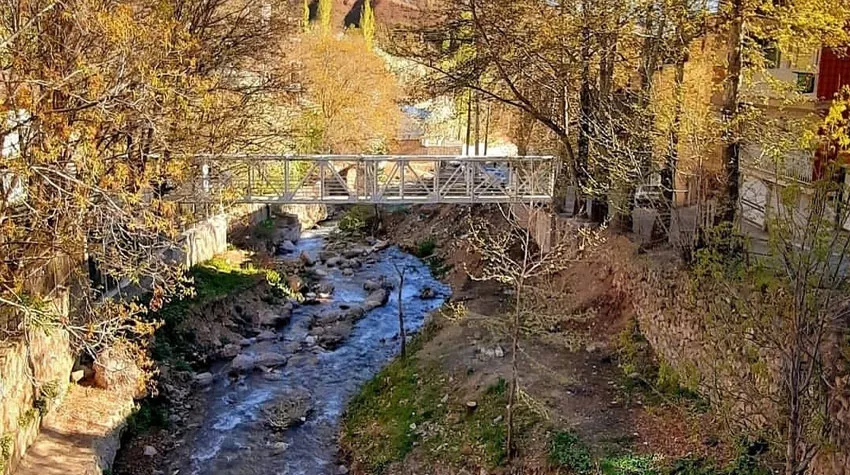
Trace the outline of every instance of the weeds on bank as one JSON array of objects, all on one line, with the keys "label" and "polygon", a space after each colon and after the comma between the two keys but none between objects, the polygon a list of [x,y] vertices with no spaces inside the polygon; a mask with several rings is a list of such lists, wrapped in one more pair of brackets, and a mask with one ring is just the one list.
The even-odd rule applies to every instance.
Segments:
[{"label": "weeds on bank", "polygon": [[[409,357],[395,360],[366,384],[350,403],[343,421],[342,446],[369,473],[380,473],[394,462],[399,462],[416,447],[420,447],[424,456],[448,465],[460,466],[467,464],[495,467],[504,464],[507,458],[506,444],[506,428],[503,418],[507,397],[507,382],[500,378],[476,398],[477,407],[473,410],[467,409],[466,402],[447,398],[450,391],[447,376],[441,375],[438,368],[427,366],[414,355],[437,333],[438,324],[431,322],[409,343]],[[539,418],[529,411],[517,411],[517,425],[520,433],[539,422]]]},{"label": "weeds on bank", "polygon": [[148,433],[155,429],[167,428],[168,424],[168,410],[165,405],[160,401],[150,399],[142,401],[127,418],[127,425],[124,437],[129,439],[141,435]]},{"label": "weeds on bank", "polygon": [[221,297],[246,290],[256,285],[264,279],[268,282],[273,292],[279,297],[288,297],[291,293],[282,281],[280,274],[273,270],[258,268],[250,265],[244,266],[237,266],[220,257],[214,257],[208,261],[192,268],[190,273],[194,283],[193,294],[181,300],[172,301],[150,317],[154,320],[161,320],[162,326],[156,331],[152,354],[156,361],[167,363],[177,370],[186,371],[193,369],[190,362],[194,360],[192,353],[195,337],[192,332],[180,332],[179,327],[191,307],[203,305]]},{"label": "weeds on bank", "polygon": [[617,343],[618,352],[617,359],[623,375],[622,385],[629,400],[636,395],[640,395],[643,400],[651,405],[662,403],[677,403],[697,412],[705,412],[708,408],[708,404],[698,391],[698,376],[695,368],[686,368],[680,372],[664,361],[660,361],[653,351],[649,343],[640,331],[636,320],[632,319],[618,336]]},{"label": "weeds on bank", "polygon": [[710,459],[695,457],[686,457],[672,460],[666,460],[657,454],[639,454],[626,450],[595,457],[591,448],[573,431],[559,431],[551,435],[549,443],[549,462],[555,468],[560,468],[579,475],[599,474],[604,475],[768,475],[772,472],[761,463],[760,457],[763,452],[763,444],[740,441],[738,454],[733,461],[723,467]]},{"label": "weeds on bank", "polygon": [[428,265],[433,275],[437,277],[445,276],[452,268],[452,265],[446,264],[445,259],[435,253],[437,247],[437,243],[431,236],[415,243],[414,247],[409,251],[414,255],[419,258]]}]

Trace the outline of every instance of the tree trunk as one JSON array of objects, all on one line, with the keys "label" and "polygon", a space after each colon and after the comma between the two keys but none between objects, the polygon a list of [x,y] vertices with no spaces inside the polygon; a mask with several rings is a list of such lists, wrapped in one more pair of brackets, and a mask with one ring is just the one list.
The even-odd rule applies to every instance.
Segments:
[{"label": "tree trunk", "polygon": [[688,59],[687,47],[683,45],[683,49],[676,63],[675,85],[674,86],[675,96],[674,115],[670,130],[669,147],[666,162],[661,174],[661,184],[664,197],[663,209],[659,210],[661,221],[661,230],[668,234],[671,227],[673,210],[675,205],[675,183],[678,160],[678,155],[680,139],[681,118],[683,111],[683,92],[685,65]]},{"label": "tree trunk", "polygon": [[466,155],[470,155],[471,136],[472,130],[472,94],[472,90],[470,89],[468,94],[467,115],[466,139],[465,144],[466,144],[465,151]]},{"label": "tree trunk", "polygon": [[728,68],[724,89],[723,114],[727,126],[725,143],[722,156],[726,178],[725,189],[725,199],[721,217],[723,221],[733,223],[736,218],[740,191],[739,187],[740,173],[740,149],[741,145],[740,132],[737,121],[740,110],[740,91],[743,67],[744,23],[744,11],[743,0],[731,0],[732,4],[731,21],[729,32],[729,50],[727,58]]},{"label": "tree trunk", "polygon": [[583,35],[583,43],[581,49],[581,84],[579,94],[579,127],[577,143],[577,155],[573,165],[573,183],[576,188],[576,198],[574,208],[574,215],[583,216],[587,214],[586,204],[583,196],[587,183],[587,170],[589,162],[590,148],[590,139],[593,110],[593,80],[590,69],[591,55],[589,42],[590,34],[586,31]]},{"label": "tree trunk", "polygon": [[522,283],[516,288],[516,307],[513,315],[511,329],[511,378],[509,386],[508,402],[506,408],[506,446],[508,460],[511,460],[515,452],[515,444],[513,436],[514,430],[514,410],[518,389],[518,355],[520,324]]}]

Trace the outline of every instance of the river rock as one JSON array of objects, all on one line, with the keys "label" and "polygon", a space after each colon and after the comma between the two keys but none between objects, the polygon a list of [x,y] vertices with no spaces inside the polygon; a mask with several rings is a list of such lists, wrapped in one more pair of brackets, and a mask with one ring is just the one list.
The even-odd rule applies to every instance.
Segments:
[{"label": "river rock", "polygon": [[317,268],[312,271],[315,276],[316,277],[322,279],[328,277],[328,274],[326,270],[320,269]]},{"label": "river rock", "polygon": [[282,366],[286,364],[288,358],[281,354],[269,352],[258,354],[255,359],[255,363],[257,367],[266,367],[270,368],[273,367]]},{"label": "river rock", "polygon": [[379,240],[375,242],[375,243],[371,248],[371,252],[375,252],[383,250],[389,247],[390,245],[389,241],[383,240]]},{"label": "river rock", "polygon": [[213,373],[207,372],[197,374],[194,378],[194,382],[201,387],[205,387],[210,385],[214,382],[214,378]]},{"label": "river rock", "polygon": [[255,360],[252,356],[244,354],[238,354],[231,362],[231,372],[246,372],[252,370],[255,366]]},{"label": "river rock", "polygon": [[296,251],[296,247],[294,243],[290,240],[283,240],[278,246],[278,250],[283,253],[292,253]]},{"label": "river rock", "polygon": [[149,457],[153,457],[159,454],[156,448],[152,446],[148,445],[144,447],[143,452],[144,456]]},{"label": "river rock", "polygon": [[363,304],[363,306],[367,311],[385,305],[388,300],[389,296],[389,292],[384,289],[379,289],[370,293],[367,297]]},{"label": "river rock", "polygon": [[312,395],[305,390],[293,390],[284,394],[274,401],[264,407],[262,411],[265,418],[265,424],[274,431],[283,431],[291,427],[304,423],[312,410]]},{"label": "river rock", "polygon": [[319,260],[324,263],[333,258],[337,255],[335,252],[326,250],[324,250],[319,252]]},{"label": "river rock", "polygon": [[353,269],[349,267],[342,270],[342,275],[347,277],[352,276],[354,275],[354,271]]},{"label": "river rock", "polygon": [[280,222],[276,228],[274,234],[274,241],[276,242],[289,241],[294,243],[299,241],[301,232],[301,224],[297,219],[293,219]]},{"label": "river rock", "polygon": [[365,250],[366,249],[358,248],[353,248],[345,251],[341,254],[347,259],[352,259],[360,256],[364,254]]},{"label": "river rock", "polygon": [[285,325],[290,321],[291,316],[291,312],[282,307],[276,311],[266,309],[260,312],[258,318],[258,324],[262,326],[273,327],[279,327]]},{"label": "river rock", "polygon": [[255,356],[244,354],[237,355],[231,362],[231,372],[237,373],[242,372],[247,372],[260,367],[267,367],[267,368],[285,365],[287,360],[286,356],[276,353],[267,352],[261,353]]},{"label": "river rock", "polygon": [[311,257],[309,255],[306,251],[302,251],[299,256],[299,259],[302,264],[307,267],[311,267],[315,264],[315,260]]},{"label": "river rock", "polygon": [[345,320],[340,320],[330,325],[324,326],[324,333],[317,336],[317,344],[325,349],[332,350],[340,346],[350,335],[352,328],[352,322]]},{"label": "river rock", "polygon": [[335,256],[328,259],[327,259],[325,263],[327,267],[340,267],[342,263],[343,264],[347,262],[345,259],[339,256]]},{"label": "river rock", "polygon": [[436,298],[436,292],[430,287],[426,286],[421,289],[419,296],[420,299],[432,299]]},{"label": "river rock", "polygon": [[267,341],[274,340],[277,338],[277,334],[271,331],[267,330],[266,330],[257,335],[257,341]]},{"label": "river rock", "polygon": [[274,372],[267,372],[262,374],[263,379],[267,380],[268,381],[279,381],[283,380],[283,374],[276,372],[272,371]]},{"label": "river rock", "polygon": [[363,285],[363,289],[367,291],[367,292],[371,292],[376,290],[382,288],[382,280],[384,279],[378,280],[371,279],[364,281]]},{"label": "river rock", "polygon": [[241,350],[241,345],[237,344],[230,343],[223,346],[221,353],[221,358],[232,358],[239,354]]}]

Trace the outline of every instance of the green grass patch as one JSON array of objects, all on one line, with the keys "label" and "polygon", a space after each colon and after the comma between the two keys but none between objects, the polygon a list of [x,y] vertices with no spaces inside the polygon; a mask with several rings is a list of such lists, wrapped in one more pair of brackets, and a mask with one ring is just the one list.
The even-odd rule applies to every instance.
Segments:
[{"label": "green grass patch", "polygon": [[403,459],[412,449],[421,436],[417,429],[426,421],[439,416],[440,385],[434,382],[435,375],[420,369],[415,358],[396,359],[365,385],[357,396],[350,402],[345,419],[343,432],[344,442],[353,452],[358,461],[374,472],[380,473],[390,463]]},{"label": "green grass patch", "polygon": [[413,254],[417,257],[421,258],[425,258],[433,255],[436,249],[437,245],[436,241],[433,238],[429,237],[425,239],[416,243]]},{"label": "green grass patch", "polygon": [[[352,400],[344,417],[342,445],[354,460],[369,473],[382,473],[390,464],[403,460],[415,447],[419,447],[425,457],[458,467],[467,465],[496,467],[504,464],[507,459],[504,413],[507,401],[508,384],[501,378],[477,396],[477,409],[471,412],[467,411],[465,401],[450,399],[444,402],[443,396],[451,393],[447,376],[440,373],[439,368],[431,366],[416,358],[416,353],[438,330],[438,325],[431,323],[426,326],[408,347],[410,356],[405,359],[397,359],[371,379]],[[516,416],[516,435],[521,442],[523,432],[540,421],[539,416],[518,408]]]},{"label": "green grass patch", "polygon": [[553,467],[566,469],[571,473],[579,474],[626,475],[770,475],[770,470],[760,461],[767,445],[742,441],[739,445],[737,457],[723,466],[710,459],[698,457],[686,457],[669,461],[658,455],[649,453],[634,453],[622,444],[612,450],[599,446],[590,447],[575,431],[568,430],[552,433],[549,443],[549,461]]},{"label": "green grass patch", "polygon": [[594,467],[593,457],[588,447],[574,431],[559,431],[554,434],[549,443],[549,461],[554,466],[568,469],[573,472],[579,474],[587,474],[591,473]]},{"label": "green grass patch", "polygon": [[341,232],[351,234],[363,234],[373,224],[376,218],[375,210],[372,206],[364,205],[355,205],[348,210],[339,221],[338,228]]},{"label": "green grass patch", "polygon": [[267,218],[254,227],[251,231],[252,236],[257,240],[262,241],[268,240],[273,236],[276,226],[275,220],[271,218]]},{"label": "green grass patch", "polygon": [[634,454],[628,453],[622,455],[604,458],[600,461],[599,466],[600,470],[603,475],[661,475],[662,470],[660,464],[660,458],[651,454]]}]

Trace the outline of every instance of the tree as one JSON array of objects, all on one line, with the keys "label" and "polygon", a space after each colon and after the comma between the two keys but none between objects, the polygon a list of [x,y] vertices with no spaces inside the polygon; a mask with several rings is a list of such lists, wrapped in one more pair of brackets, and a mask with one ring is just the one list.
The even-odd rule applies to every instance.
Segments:
[{"label": "tree", "polygon": [[785,475],[809,474],[813,460],[826,448],[842,444],[841,434],[846,434],[846,422],[835,415],[842,388],[835,383],[846,375],[840,354],[849,336],[847,323],[850,318],[850,300],[848,292],[848,254],[850,238],[842,228],[850,222],[847,186],[835,176],[840,166],[840,156],[848,151],[850,90],[846,90],[832,105],[817,134],[812,134],[813,145],[832,158],[825,163],[826,174],[805,189],[799,183],[772,190],[770,199],[777,201],[769,225],[771,254],[765,261],[749,264],[743,260],[730,261],[724,254],[728,233],[722,233],[698,254],[697,279],[701,295],[727,295],[722,299],[713,298],[707,304],[712,340],[719,354],[736,355],[721,369],[720,401],[734,412],[732,419],[738,427],[766,432],[775,449],[783,455]]},{"label": "tree", "polygon": [[374,38],[376,30],[376,26],[375,15],[370,0],[364,0],[363,9],[361,19],[361,29],[365,40],[366,46],[370,51],[373,49],[374,43]]},{"label": "tree", "polygon": [[510,208],[498,207],[503,222],[491,222],[481,219],[471,219],[468,239],[470,250],[480,255],[483,266],[479,272],[470,275],[474,280],[496,281],[507,286],[512,290],[513,300],[507,326],[511,355],[511,370],[505,419],[507,428],[506,448],[509,456],[513,454],[515,447],[513,436],[514,416],[521,383],[518,364],[524,330],[540,309],[535,306],[535,300],[531,295],[539,281],[555,275],[581,259],[603,240],[600,230],[581,226],[571,229],[559,229],[547,247],[540,247],[532,234],[530,222],[524,222],[514,213],[519,205],[515,204]]},{"label": "tree", "polygon": [[367,49],[364,39],[358,35],[347,34],[338,38],[318,32],[310,32],[303,37],[297,52],[304,70],[306,90],[306,106],[301,116],[301,138],[297,147],[303,152],[324,153],[361,153],[387,150],[396,136],[401,117],[401,113],[398,102],[399,90],[394,78],[381,57]]},{"label": "tree", "polygon": [[318,0],[318,15],[321,32],[325,34],[329,34],[331,29],[332,14],[333,0]]},{"label": "tree", "polygon": [[[2,312],[13,318],[12,330],[21,331],[21,319],[68,328],[76,343],[94,352],[114,339],[133,332],[139,312],[158,306],[183,287],[182,270],[167,257],[179,243],[179,233],[183,220],[174,195],[191,177],[195,165],[188,156],[197,152],[215,153],[262,145],[269,135],[252,113],[281,90],[284,84],[277,71],[262,71],[269,56],[278,53],[287,20],[277,12],[266,13],[260,0],[236,3],[229,0],[176,2],[91,0],[59,2],[37,0],[26,2],[5,2],[0,9],[0,137],[15,147],[4,148],[0,168],[4,191],[0,195],[0,295]],[[48,268],[57,257],[69,260],[73,282],[61,282],[75,290],[71,320],[58,320],[42,301],[44,288],[35,287],[30,276]],[[106,290],[90,282],[85,262],[111,282],[137,283],[153,295],[146,306],[131,300],[97,305]]]},{"label": "tree", "polygon": [[406,358],[406,334],[403,305],[404,302],[403,297],[403,291],[405,280],[405,276],[407,269],[405,266],[400,267],[393,263],[393,265],[399,280],[397,291],[398,303],[398,318],[399,326],[400,352],[401,358]]},{"label": "tree", "polygon": [[760,111],[742,107],[747,104],[783,101],[788,103],[801,100],[796,91],[784,84],[768,80],[765,70],[770,62],[767,55],[781,51],[812,51],[824,46],[845,45],[850,38],[846,29],[850,14],[844,0],[795,0],[775,4],[746,0],[731,0],[721,4],[720,27],[726,33],[726,70],[723,92],[722,113],[725,124],[722,158],[725,174],[725,190],[722,219],[727,222],[735,222],[740,198],[740,173],[742,148],[746,142],[758,143],[757,136],[750,140],[748,126],[760,123]]}]

